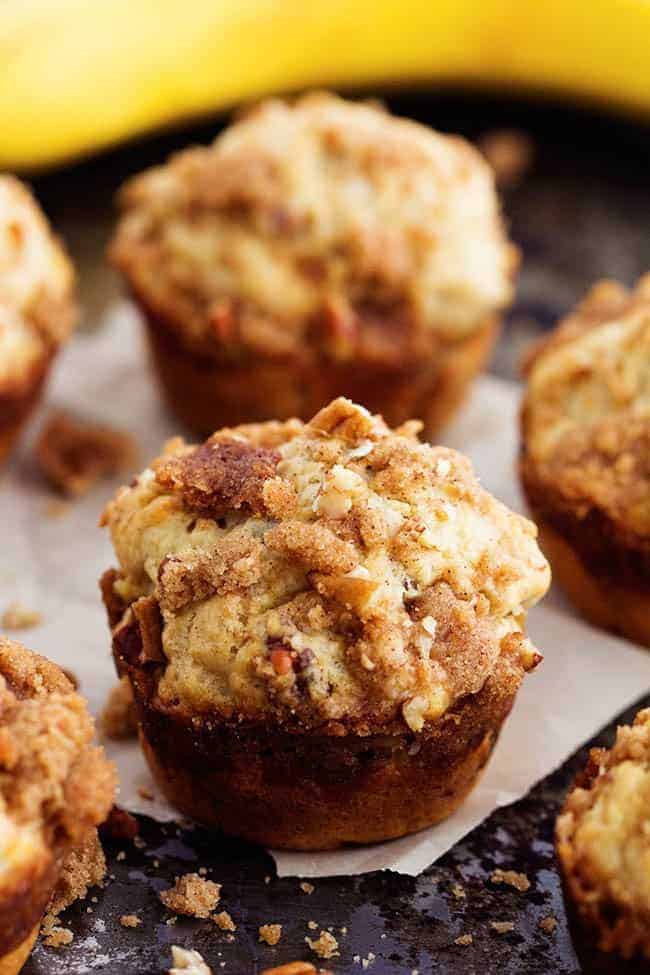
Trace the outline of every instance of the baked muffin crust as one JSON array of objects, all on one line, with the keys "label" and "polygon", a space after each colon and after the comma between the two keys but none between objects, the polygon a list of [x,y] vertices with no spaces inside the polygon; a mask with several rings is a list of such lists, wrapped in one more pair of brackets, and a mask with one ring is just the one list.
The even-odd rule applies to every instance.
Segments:
[{"label": "baked muffin crust", "polygon": [[549,584],[549,567],[536,546],[534,525],[506,509],[479,486],[468,461],[455,451],[418,442],[416,422],[393,432],[363,408],[339,398],[304,425],[296,420],[224,429],[196,448],[176,440],[130,487],[122,490],[105,512],[120,567],[104,584],[118,648],[122,639],[126,651],[134,615],[147,635],[146,658],[159,667],[155,696],[162,707],[220,716],[232,721],[269,720],[288,729],[316,729],[325,734],[421,731],[460,699],[481,690],[503,654],[516,660],[520,675],[540,658],[523,633],[525,610],[544,594]]},{"label": "baked muffin crust", "polygon": [[650,749],[650,708],[638,713],[632,726],[620,726],[612,750],[593,749],[586,769],[569,794],[557,822],[556,833],[557,851],[567,890],[582,920],[595,930],[600,948],[606,951],[617,951],[625,957],[640,953],[650,956]]},{"label": "baked muffin crust", "polygon": [[0,637],[0,957],[22,944],[40,920],[50,900],[56,912],[68,905],[72,891],[79,891],[79,877],[96,882],[103,859],[95,827],[104,820],[112,804],[115,790],[115,771],[100,749],[92,746],[94,727],[84,702],[58,667],[14,642]]},{"label": "baked muffin crust", "polygon": [[349,102],[329,94],[310,94],[291,104],[270,99],[220,134],[211,146],[190,149],[129,182],[121,195],[123,214],[110,254],[146,307],[182,333],[185,342],[205,352],[245,350],[268,357],[305,357],[318,348],[332,359],[394,363],[413,360],[441,343],[463,340],[511,300],[514,253],[503,232],[491,171],[478,152],[462,139],[438,134],[414,122],[393,117],[375,105]]},{"label": "baked muffin crust", "polygon": [[72,267],[61,246],[51,232],[42,212],[25,186],[9,175],[0,175],[0,395],[12,387],[20,387],[36,363],[66,338],[73,324],[74,312],[72,300],[73,278]]}]

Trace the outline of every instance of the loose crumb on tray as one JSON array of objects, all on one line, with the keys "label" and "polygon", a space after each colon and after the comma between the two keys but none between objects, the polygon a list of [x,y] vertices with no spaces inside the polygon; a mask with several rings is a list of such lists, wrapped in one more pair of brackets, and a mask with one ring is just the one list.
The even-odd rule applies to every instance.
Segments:
[{"label": "loose crumb on tray", "polygon": [[188,949],[174,945],[171,949],[172,953],[172,968],[169,969],[168,975],[212,975],[212,971],[198,951]]},{"label": "loose crumb on tray", "polygon": [[513,931],[515,926],[513,921],[491,921],[490,926],[492,930],[499,934],[505,934],[509,933]]},{"label": "loose crumb on tray", "polygon": [[471,933],[467,933],[461,935],[454,940],[454,944],[461,946],[465,946],[473,944],[473,937]]},{"label": "loose crumb on tray", "polygon": [[44,943],[47,947],[56,948],[69,945],[73,940],[74,936],[72,931],[62,926],[58,925],[56,916],[50,912],[46,914],[42,922],[41,931]]},{"label": "loose crumb on tray", "polygon": [[552,934],[558,926],[558,922],[556,918],[552,915],[540,919],[538,927],[543,931],[548,934]]},{"label": "loose crumb on tray", "polygon": [[282,925],[275,923],[261,925],[258,930],[259,940],[270,946],[275,946],[279,942],[282,935]]},{"label": "loose crumb on tray", "polygon": [[332,934],[322,929],[318,939],[305,938],[306,942],[314,953],[320,957],[325,959],[329,959],[338,955],[338,941]]},{"label": "loose crumb on tray", "polygon": [[176,913],[199,918],[208,918],[219,902],[221,885],[205,879],[195,873],[189,873],[175,879],[174,887],[160,892],[159,897],[163,904],[170,910]]},{"label": "loose crumb on tray", "polygon": [[512,870],[503,870],[497,867],[490,876],[490,881],[494,884],[506,884],[516,889],[521,892],[525,892],[529,890],[531,886],[530,880],[525,874]]},{"label": "loose crumb on tray", "polygon": [[452,895],[457,899],[466,899],[466,892],[464,888],[459,883],[453,883],[451,889]]},{"label": "loose crumb on tray", "polygon": [[55,411],[50,416],[42,429],[35,447],[35,458],[42,472],[54,487],[69,496],[78,497],[86,493],[100,478],[121,472],[134,464],[136,457],[135,445],[130,435],[107,427],[78,420],[61,411]]},{"label": "loose crumb on tray", "polygon": [[40,625],[43,619],[42,614],[36,610],[32,610],[17,601],[9,604],[0,618],[0,629],[9,631],[29,629]]},{"label": "loose crumb on tray", "polygon": [[126,928],[136,928],[142,924],[142,920],[136,915],[131,914],[129,915],[122,915],[119,920],[121,925]]},{"label": "loose crumb on tray", "polygon": [[230,914],[226,911],[222,911],[211,918],[214,923],[223,931],[234,932],[237,927]]},{"label": "loose crumb on tray", "polygon": [[300,888],[302,892],[308,895],[312,894],[315,889],[314,885],[308,882],[304,881],[300,883]]},{"label": "loose crumb on tray", "polygon": [[105,705],[100,717],[100,727],[104,736],[112,740],[121,740],[133,737],[137,734],[137,718],[131,684],[127,676],[123,676],[120,680],[110,691]]}]

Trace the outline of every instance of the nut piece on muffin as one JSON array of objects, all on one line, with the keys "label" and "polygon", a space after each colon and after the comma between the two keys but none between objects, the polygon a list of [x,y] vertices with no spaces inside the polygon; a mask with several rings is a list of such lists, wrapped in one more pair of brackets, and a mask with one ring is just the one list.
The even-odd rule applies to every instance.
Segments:
[{"label": "nut piece on muffin", "polygon": [[39,396],[58,348],[68,336],[76,316],[74,297],[74,278],[72,267],[59,242],[52,234],[42,211],[26,187],[13,177],[0,174],[0,462],[8,454]]},{"label": "nut piece on muffin", "polygon": [[529,366],[527,391],[523,405],[521,475],[531,509],[540,531],[540,544],[552,563],[555,576],[579,609],[596,624],[615,630],[650,647],[650,274],[631,292],[612,281],[600,282],[536,352]]},{"label": "nut piece on muffin", "polygon": [[44,913],[57,914],[104,876],[105,863],[96,827],[104,821],[113,803],[116,782],[114,769],[101,748],[93,746],[94,726],[83,699],[75,692],[71,682],[56,665],[14,642],[0,637],[0,972],[9,975],[19,971],[33,946]]},{"label": "nut piece on muffin", "polygon": [[505,236],[491,170],[477,151],[461,138],[446,136],[369,104],[350,102],[328,94],[310,94],[291,104],[273,98],[233,124],[209,146],[193,148],[129,181],[120,196],[122,215],[110,253],[143,311],[155,363],[167,399],[182,421],[203,436],[223,425],[296,416],[306,420],[339,394],[364,403],[394,426],[415,415],[424,418],[427,434],[448,420],[491,351],[502,309],[511,302],[517,253]]},{"label": "nut piece on muffin", "polygon": [[340,397],[305,425],[297,419],[220,430],[198,447],[175,440],[129,488],[123,488],[105,511],[119,565],[102,579],[118,671],[132,680],[144,750],[162,790],[183,813],[229,832],[277,847],[313,849],[380,840],[419,830],[449,815],[468,793],[489,756],[523,676],[541,658],[524,633],[526,609],[547,591],[550,569],[537,547],[535,525],[512,513],[480,487],[468,460],[456,451],[419,442],[417,421],[393,431],[366,409]]},{"label": "nut piece on muffin", "polygon": [[595,932],[600,950],[615,951],[628,958],[638,953],[650,958],[650,708],[638,713],[632,726],[619,726],[612,750],[592,749],[587,767],[570,791],[556,825],[556,848],[567,894],[581,921]]}]

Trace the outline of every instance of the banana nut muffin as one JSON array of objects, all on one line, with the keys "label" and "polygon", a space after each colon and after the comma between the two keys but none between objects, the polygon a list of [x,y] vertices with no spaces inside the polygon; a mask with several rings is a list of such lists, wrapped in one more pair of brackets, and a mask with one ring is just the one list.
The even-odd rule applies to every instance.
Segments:
[{"label": "banana nut muffin", "polygon": [[102,749],[92,746],[94,727],[84,702],[57,665],[0,636],[0,973],[9,975],[20,970],[31,949],[46,909],[58,914],[88,886],[103,880],[105,865],[96,827],[107,817],[115,792],[115,774]]},{"label": "banana nut muffin", "polygon": [[423,417],[428,432],[447,420],[492,349],[501,310],[511,302],[517,254],[504,233],[491,171],[478,152],[461,138],[443,135],[369,104],[354,103],[323,93],[307,95],[291,104],[273,98],[233,124],[209,146],[189,149],[130,181],[121,193],[122,215],[110,253],[145,314],[153,356],[167,399],[183,421],[202,436],[225,424],[298,416],[306,420],[338,394],[362,402],[395,425],[414,415]]},{"label": "banana nut muffin", "polygon": [[522,416],[523,444],[521,466],[523,484],[540,531],[540,544],[550,559],[556,576],[574,602],[593,621],[650,647],[650,276],[645,276],[632,293],[610,280],[597,284],[576,311],[564,320],[531,360]]},{"label": "banana nut muffin", "polygon": [[468,460],[453,450],[419,443],[415,421],[392,432],[379,417],[341,397],[319,412],[306,426],[297,420],[223,429],[197,447],[177,441],[107,507],[106,514],[119,565],[102,579],[117,666],[133,683],[144,751],[163,790],[180,811],[230,832],[279,847],[313,849],[383,839],[414,831],[447,816],[462,800],[486,762],[524,674],[541,658],[524,634],[525,610],[548,589],[549,569],[535,542],[535,526],[509,511],[479,486]]},{"label": "banana nut muffin", "polygon": [[612,750],[592,749],[587,767],[570,792],[556,824],[556,848],[567,894],[581,921],[595,932],[599,948],[606,951],[616,951],[627,958],[640,952],[650,959],[650,708],[638,713],[632,726],[619,726]]},{"label": "banana nut muffin", "polygon": [[71,330],[75,316],[72,267],[60,244],[52,234],[40,208],[26,187],[13,177],[0,174],[0,461],[6,456],[39,396],[56,352]]}]

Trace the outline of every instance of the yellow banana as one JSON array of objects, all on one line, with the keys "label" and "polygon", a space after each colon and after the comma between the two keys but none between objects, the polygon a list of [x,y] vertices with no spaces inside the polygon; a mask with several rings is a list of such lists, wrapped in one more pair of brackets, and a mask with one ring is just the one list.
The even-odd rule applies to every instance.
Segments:
[{"label": "yellow banana", "polygon": [[271,92],[323,85],[351,86],[452,81],[496,87],[530,89],[605,102],[628,111],[650,114],[650,0],[451,0],[105,0],[2,0],[0,7],[0,168],[38,167],[77,157],[137,134],[232,105],[241,100]]}]

